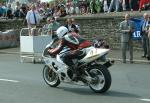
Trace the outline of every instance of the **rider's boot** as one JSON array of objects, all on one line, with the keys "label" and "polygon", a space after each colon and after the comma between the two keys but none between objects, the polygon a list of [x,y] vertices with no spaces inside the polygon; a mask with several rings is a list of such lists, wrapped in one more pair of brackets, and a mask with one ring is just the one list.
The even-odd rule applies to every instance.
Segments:
[{"label": "rider's boot", "polygon": [[78,74],[74,73],[73,72],[72,81],[77,81],[77,75]]},{"label": "rider's boot", "polygon": [[75,67],[73,66],[70,67],[70,68],[72,71],[73,72],[72,81],[77,81],[77,71]]}]

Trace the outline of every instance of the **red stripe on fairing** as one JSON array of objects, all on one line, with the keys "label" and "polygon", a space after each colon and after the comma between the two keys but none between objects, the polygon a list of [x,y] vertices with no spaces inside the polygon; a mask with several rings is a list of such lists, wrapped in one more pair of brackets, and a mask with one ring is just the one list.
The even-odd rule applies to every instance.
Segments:
[{"label": "red stripe on fairing", "polygon": [[78,48],[78,47],[79,46],[75,45],[69,43],[66,45],[70,48],[72,49],[70,50],[74,50]]}]

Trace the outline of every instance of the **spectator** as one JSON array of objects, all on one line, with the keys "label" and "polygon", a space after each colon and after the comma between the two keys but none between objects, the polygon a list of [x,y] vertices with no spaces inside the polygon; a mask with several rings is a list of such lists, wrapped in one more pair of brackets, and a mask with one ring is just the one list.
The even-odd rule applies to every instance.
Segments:
[{"label": "spectator", "polygon": [[96,14],[94,13],[100,13],[102,5],[100,1],[98,0],[91,0],[90,5],[91,14],[92,13]]},{"label": "spectator", "polygon": [[2,3],[0,3],[0,17],[4,15],[4,10],[2,6]]},{"label": "spectator", "polygon": [[40,0],[38,0],[35,4],[35,2],[36,1],[32,2],[33,4],[34,2],[37,10],[38,11],[41,7],[42,9],[42,2],[41,4]]},{"label": "spectator", "polygon": [[[150,26],[149,24],[148,32],[149,44],[148,56],[147,59],[150,60]],[[149,18],[150,20],[150,17]]]},{"label": "spectator", "polygon": [[31,6],[31,10],[27,12],[26,18],[29,30],[29,35],[32,35],[32,29],[36,28],[37,24],[38,26],[40,22],[40,18],[41,19],[39,14],[37,10],[36,9],[35,5],[34,4]]},{"label": "spectator", "polygon": [[133,5],[135,1],[133,0],[129,0],[129,7],[132,12],[133,10]]},{"label": "spectator", "polygon": [[66,12],[65,8],[62,6],[60,6],[60,10],[61,14],[60,17],[63,17],[67,15]]},{"label": "spectator", "polygon": [[46,18],[46,13],[44,9],[45,8],[40,8],[38,11],[41,17],[41,19],[45,20],[47,17]]},{"label": "spectator", "polygon": [[[146,9],[145,5],[146,6],[147,5],[150,5],[150,2],[150,0],[140,0],[139,5],[139,11],[143,10],[141,9]],[[148,7],[147,8],[148,9],[150,9],[150,6]]]},{"label": "spectator", "polygon": [[130,63],[133,63],[133,49],[132,38],[132,34],[134,31],[135,25],[134,27],[134,22],[130,20],[130,15],[128,14],[125,15],[125,20],[120,23],[120,29],[122,33],[121,36],[121,43],[122,55],[123,63],[126,63],[126,55],[127,47],[129,47],[130,55]]},{"label": "spectator", "polygon": [[88,12],[88,1],[86,0],[79,0],[79,5],[80,13],[83,14],[87,14]]},{"label": "spectator", "polygon": [[70,18],[68,18],[66,22],[67,24],[65,26],[68,30],[70,32],[74,31],[78,31],[76,27],[76,25],[72,24],[72,19]]},{"label": "spectator", "polygon": [[54,17],[53,17],[49,19],[50,21],[49,25],[48,26],[48,31],[49,33],[47,34],[51,35],[52,39],[53,38],[57,35],[55,35],[56,31],[60,26],[60,22],[59,24]]},{"label": "spectator", "polygon": [[76,33],[79,33],[80,31],[80,27],[77,23],[76,25],[76,22],[74,18],[71,19],[73,25],[77,26],[75,27],[77,28],[73,31]]},{"label": "spectator", "polygon": [[56,7],[55,7],[53,2],[49,4],[51,5],[50,6],[52,14],[53,15]]},{"label": "spectator", "polygon": [[47,2],[46,6],[45,10],[46,8],[45,12],[46,10],[45,14],[46,12],[46,17],[48,17],[52,15],[52,11],[49,4]]},{"label": "spectator", "polygon": [[123,11],[126,11],[126,5],[127,7],[126,1],[128,0],[122,0],[120,1],[122,6]]},{"label": "spectator", "polygon": [[59,6],[56,6],[54,10],[53,17],[55,18],[59,18],[61,15],[61,11]]},{"label": "spectator", "polygon": [[18,18],[20,17],[20,7],[18,6],[17,5],[14,12],[14,16]]},{"label": "spectator", "polygon": [[22,6],[20,8],[20,16],[21,18],[25,18],[28,10],[27,9],[27,5],[26,4],[22,4]]},{"label": "spectator", "polygon": [[99,39],[101,38],[97,39],[93,42],[95,43],[92,45],[96,48],[107,48],[108,50],[109,46],[108,43],[107,45],[104,39]]},{"label": "spectator", "polygon": [[79,6],[79,0],[73,0],[73,2],[75,14],[79,14],[80,13]]},{"label": "spectator", "polygon": [[70,15],[75,13],[74,12],[73,4],[72,0],[67,0],[66,7],[66,13]]},{"label": "spectator", "polygon": [[6,17],[7,13],[7,8],[6,4],[3,4],[2,9],[3,7],[3,16]]},{"label": "spectator", "polygon": [[129,7],[130,11],[137,10],[139,10],[137,8],[138,2],[137,1],[139,0],[129,0]]},{"label": "spectator", "polygon": [[7,13],[7,15],[5,15],[9,18],[7,19],[13,19],[13,11],[11,7],[11,4],[8,4]]},{"label": "spectator", "polygon": [[15,10],[19,8],[19,10],[21,6],[20,5],[19,1],[16,2]]},{"label": "spectator", "polygon": [[119,0],[111,0],[111,1],[108,12],[109,14],[112,10],[113,6],[115,7],[115,12],[118,12],[119,10],[119,4],[120,4]]},{"label": "spectator", "polygon": [[149,46],[148,33],[148,26],[150,25],[150,21],[147,13],[144,13],[143,18],[144,16],[144,20],[142,24],[141,31],[142,41],[143,49],[144,53],[142,57],[145,58],[146,58],[148,54]]},{"label": "spectator", "polygon": [[107,0],[104,0],[103,7],[104,12],[108,12],[108,4]]},{"label": "spectator", "polygon": [[47,23],[43,26],[42,31],[42,35],[48,35],[49,28],[48,27],[51,22],[51,18],[47,18],[46,22],[47,20]]}]

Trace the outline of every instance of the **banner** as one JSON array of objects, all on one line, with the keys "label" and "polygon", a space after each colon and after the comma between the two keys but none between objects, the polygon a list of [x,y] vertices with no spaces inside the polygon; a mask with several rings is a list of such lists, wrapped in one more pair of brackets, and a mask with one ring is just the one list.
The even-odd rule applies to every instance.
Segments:
[{"label": "banner", "polygon": [[141,27],[143,23],[143,20],[145,19],[141,18],[131,18],[132,21],[134,21],[135,27],[135,32],[133,34],[133,40],[141,40]]}]

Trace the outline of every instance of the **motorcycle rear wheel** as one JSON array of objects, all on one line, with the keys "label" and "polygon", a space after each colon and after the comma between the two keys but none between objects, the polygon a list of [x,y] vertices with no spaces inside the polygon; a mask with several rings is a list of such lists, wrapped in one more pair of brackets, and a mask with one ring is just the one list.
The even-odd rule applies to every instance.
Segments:
[{"label": "motorcycle rear wheel", "polygon": [[89,86],[94,92],[99,93],[104,93],[105,92],[110,88],[111,84],[111,76],[109,70],[103,65],[96,65],[92,66],[90,71],[89,72],[91,76],[93,79],[91,83],[90,82]]},{"label": "motorcycle rear wheel", "polygon": [[58,75],[50,68],[48,67],[50,66],[45,65],[43,69],[43,76],[44,80],[46,83],[47,84],[51,87],[56,87],[60,84],[60,80]]}]

